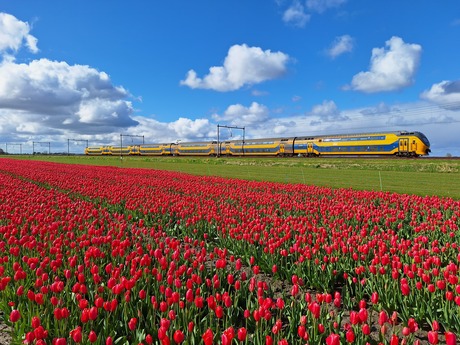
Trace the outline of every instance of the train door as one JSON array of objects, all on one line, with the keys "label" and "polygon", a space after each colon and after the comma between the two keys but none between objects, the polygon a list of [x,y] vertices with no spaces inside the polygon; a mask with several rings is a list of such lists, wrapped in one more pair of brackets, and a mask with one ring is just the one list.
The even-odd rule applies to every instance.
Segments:
[{"label": "train door", "polygon": [[416,154],[417,150],[417,144],[415,139],[412,139],[411,141],[410,148],[410,152],[414,154]]},{"label": "train door", "polygon": [[284,156],[285,150],[285,146],[282,142],[279,146],[279,152],[281,156]]},{"label": "train door", "polygon": [[223,142],[221,143],[220,144],[220,151],[219,155],[224,155],[229,156],[230,154],[230,143],[228,142]]},{"label": "train door", "polygon": [[307,155],[312,155],[314,154],[313,149],[313,144],[312,142],[308,142],[307,145]]},{"label": "train door", "polygon": [[409,152],[409,139],[407,138],[403,138],[399,139],[399,154],[401,155],[408,154]]}]

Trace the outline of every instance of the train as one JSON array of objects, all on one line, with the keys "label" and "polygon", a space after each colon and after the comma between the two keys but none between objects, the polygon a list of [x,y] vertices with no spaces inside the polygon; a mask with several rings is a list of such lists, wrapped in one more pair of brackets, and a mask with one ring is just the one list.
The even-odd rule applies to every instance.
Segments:
[{"label": "train", "polygon": [[184,142],[144,144],[125,146],[92,146],[85,149],[86,155],[172,156],[262,156],[295,157],[344,156],[391,156],[414,157],[430,155],[430,143],[428,139],[423,133],[416,131],[395,131],[393,132],[363,133],[328,135],[252,139],[243,139],[216,141]]}]

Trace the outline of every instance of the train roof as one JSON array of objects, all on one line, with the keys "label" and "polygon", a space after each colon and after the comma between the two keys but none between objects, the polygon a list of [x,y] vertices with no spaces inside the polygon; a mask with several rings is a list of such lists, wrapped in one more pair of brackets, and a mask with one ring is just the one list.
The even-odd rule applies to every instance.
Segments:
[{"label": "train roof", "polygon": [[[255,142],[262,142],[278,140],[284,140],[301,139],[306,140],[310,139],[327,138],[347,138],[367,136],[378,136],[391,134],[400,135],[424,135],[420,132],[412,131],[401,130],[399,131],[373,132],[367,132],[344,134],[333,134],[311,135],[312,136],[306,135],[292,136],[271,138],[249,139],[244,139],[244,140],[246,142],[252,141]],[[241,142],[243,139],[234,139],[236,140],[226,140],[222,142]]]},{"label": "train roof", "polygon": [[[348,138],[368,136],[380,136],[384,135],[393,134],[399,136],[410,135],[414,135],[429,142],[424,134],[420,132],[416,131],[399,130],[395,131],[366,132],[343,134],[336,134],[308,135],[288,136],[282,137],[260,138],[245,138],[244,143],[255,142],[286,141],[297,139],[298,140],[309,140],[329,138]],[[208,144],[217,144],[217,140],[205,140],[201,141],[169,143],[159,143],[143,144],[139,145],[147,147],[153,145],[192,145],[197,144],[201,145],[205,143]],[[226,140],[220,140],[219,143],[231,143],[242,142],[243,138],[238,139]]]}]

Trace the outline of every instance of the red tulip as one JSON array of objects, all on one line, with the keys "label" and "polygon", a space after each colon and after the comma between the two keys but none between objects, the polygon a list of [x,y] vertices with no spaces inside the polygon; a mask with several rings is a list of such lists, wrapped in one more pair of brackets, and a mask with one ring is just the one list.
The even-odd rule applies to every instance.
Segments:
[{"label": "red tulip", "polygon": [[390,340],[390,345],[398,345],[399,343],[399,338],[395,335],[393,334]]},{"label": "red tulip", "polygon": [[231,343],[231,341],[226,333],[224,333],[226,332],[222,333],[221,338],[221,345],[230,345]]},{"label": "red tulip", "polygon": [[97,341],[97,335],[95,331],[93,330],[91,330],[89,334],[88,338],[91,343],[93,343]]},{"label": "red tulip", "polygon": [[323,334],[325,332],[325,328],[323,324],[319,323],[318,326],[318,330],[320,334]]},{"label": "red tulip", "polygon": [[455,334],[449,331],[446,331],[445,333],[445,337],[446,345],[456,345],[457,343],[457,339]]},{"label": "red tulip", "polygon": [[371,301],[373,304],[377,304],[379,300],[379,294],[377,292],[373,292],[371,296]]},{"label": "red tulip", "polygon": [[363,334],[368,335],[370,334],[370,326],[367,324],[363,324],[362,326],[362,330]]},{"label": "red tulip", "polygon": [[401,291],[404,296],[406,296],[410,294],[410,288],[408,284],[407,283],[403,283],[402,285],[401,283]]},{"label": "red tulip", "polygon": [[246,339],[247,333],[246,328],[242,327],[238,329],[238,334],[237,332],[238,340],[242,342],[243,341]]},{"label": "red tulip", "polygon": [[270,335],[266,335],[265,341],[265,345],[273,345],[273,340],[271,336]]},{"label": "red tulip", "polygon": [[429,331],[427,335],[428,337],[428,342],[431,344],[438,344],[438,332],[436,331]]},{"label": "red tulip", "polygon": [[368,317],[368,313],[367,309],[363,308],[361,308],[358,313],[359,318],[362,323],[366,322]]},{"label": "red tulip", "polygon": [[64,338],[57,338],[55,342],[55,345],[66,345],[66,339]]},{"label": "red tulip", "polygon": [[39,317],[37,316],[33,316],[31,321],[31,325],[34,329],[40,326],[41,322]]},{"label": "red tulip", "polygon": [[77,328],[73,330],[70,332],[70,336],[71,336],[73,341],[76,343],[80,343],[82,340],[82,332],[80,327],[77,327]]},{"label": "red tulip", "polygon": [[214,336],[212,330],[208,328],[202,336],[202,337],[204,344],[205,345],[212,345],[213,343],[213,338]]},{"label": "red tulip", "polygon": [[223,309],[219,304],[217,307],[216,305],[214,312],[215,310],[215,313],[216,317],[220,319],[221,318],[223,317]]},{"label": "red tulip", "polygon": [[176,330],[174,333],[173,338],[176,344],[179,344],[183,342],[185,338],[185,337],[182,331],[180,330]]},{"label": "red tulip", "polygon": [[403,327],[402,331],[402,335],[406,337],[411,334],[409,327]]},{"label": "red tulip", "polygon": [[134,331],[136,329],[137,323],[137,319],[135,318],[131,318],[128,323],[128,326],[131,331]]},{"label": "red tulip", "polygon": [[320,316],[321,309],[320,305],[316,302],[312,302],[314,303],[309,304],[308,308],[315,318],[318,319]]},{"label": "red tulip", "polygon": [[332,333],[326,339],[326,344],[329,345],[340,345],[340,336],[338,334]]},{"label": "red tulip", "polygon": [[379,317],[378,322],[380,326],[381,324],[381,326],[385,324],[388,320],[388,315],[385,311],[382,311],[379,313]]},{"label": "red tulip", "polygon": [[194,322],[192,321],[191,320],[188,324],[188,329],[189,333],[193,332],[194,326]]},{"label": "red tulip", "polygon": [[94,306],[90,308],[89,313],[89,319],[94,321],[95,320],[96,320],[98,315],[98,311],[97,307]]},{"label": "red tulip", "polygon": [[346,338],[347,342],[352,343],[354,342],[355,338],[355,334],[353,330],[354,329],[349,329],[346,333]]},{"label": "red tulip", "polygon": [[14,323],[18,321],[20,319],[21,315],[19,311],[17,310],[12,310],[9,317],[9,320]]}]

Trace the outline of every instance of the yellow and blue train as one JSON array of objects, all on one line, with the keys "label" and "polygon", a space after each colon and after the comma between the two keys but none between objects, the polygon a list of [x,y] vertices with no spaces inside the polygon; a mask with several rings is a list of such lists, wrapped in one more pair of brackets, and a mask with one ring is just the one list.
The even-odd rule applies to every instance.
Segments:
[{"label": "yellow and blue train", "polygon": [[322,156],[397,156],[416,157],[430,154],[430,143],[427,137],[421,132],[397,131],[390,132],[346,134],[275,138],[236,140],[192,142],[165,143],[133,145],[124,147],[116,146],[107,146],[89,147],[85,149],[85,155],[129,155],[152,156],[292,156],[303,156],[307,157]]}]

